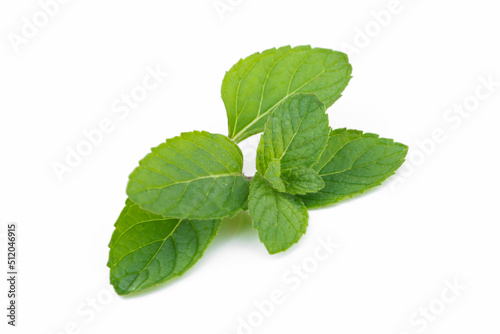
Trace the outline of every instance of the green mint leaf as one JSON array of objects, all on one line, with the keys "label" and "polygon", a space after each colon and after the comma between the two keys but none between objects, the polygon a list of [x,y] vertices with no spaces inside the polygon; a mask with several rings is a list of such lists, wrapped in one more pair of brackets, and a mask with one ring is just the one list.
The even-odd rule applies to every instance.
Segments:
[{"label": "green mint leaf", "polygon": [[286,250],[296,243],[306,231],[308,223],[308,212],[302,201],[298,198],[288,194],[277,191],[257,172],[250,185],[249,206],[249,212],[252,218],[254,228],[258,231],[259,237],[270,254],[278,253]]},{"label": "green mint leaf", "polygon": [[270,163],[275,159],[280,160],[281,166],[281,171],[295,167],[310,167],[317,162],[326,146],[330,129],[328,123],[328,117],[325,113],[326,110],[324,105],[315,95],[311,94],[297,93],[287,98],[277,106],[269,118],[262,136],[260,140],[257,152],[257,169],[262,175],[266,171]]},{"label": "green mint leaf", "polygon": [[275,189],[281,192],[285,192],[286,190],[285,184],[282,179],[281,176],[281,169],[280,160],[276,159],[275,159],[270,162],[270,163],[266,171],[264,176],[266,180],[268,180]]},{"label": "green mint leaf", "polygon": [[308,168],[298,167],[294,167],[294,168],[286,170],[281,173],[281,177],[285,185],[286,190],[285,191],[290,194],[297,195],[303,195],[307,193],[314,193],[318,191],[323,188],[325,184],[323,180],[314,169]]},{"label": "green mint leaf", "polygon": [[109,245],[110,249],[108,265],[110,269],[110,281],[118,294],[123,295],[153,286],[181,275],[194,265],[201,257],[216,234],[221,220],[200,220],[168,219],[141,209],[138,205],[127,199],[126,204],[115,225],[115,230]]},{"label": "green mint leaf", "polygon": [[267,120],[274,107],[289,96],[297,92],[314,93],[328,108],[338,99],[350,80],[352,69],[346,54],[331,50],[306,46],[291,47],[286,46],[278,49],[270,49],[260,53],[256,53],[238,62],[227,72],[224,78],[221,91],[228,117],[229,137],[238,142],[263,131]]},{"label": "green mint leaf", "polygon": [[381,138],[377,135],[354,130],[338,129],[331,132],[327,146],[318,163],[313,167],[323,179],[325,187],[316,193],[300,196],[308,208],[315,208],[330,205],[362,193],[379,185],[396,171],[403,163],[408,150],[407,146],[397,143],[390,139]]},{"label": "green mint leaf", "polygon": [[212,219],[233,216],[244,206],[248,196],[249,188],[248,182],[242,175],[243,158],[242,153],[238,146],[226,136],[204,132],[195,131],[182,134],[178,137],[168,140],[152,150],[140,163],[130,176],[127,191],[129,198],[143,209],[169,218],[192,219]]}]

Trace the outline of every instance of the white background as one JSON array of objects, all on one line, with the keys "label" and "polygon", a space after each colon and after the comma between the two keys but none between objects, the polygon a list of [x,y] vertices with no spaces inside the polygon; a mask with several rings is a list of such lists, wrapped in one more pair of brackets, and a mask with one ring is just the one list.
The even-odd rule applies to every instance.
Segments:
[{"label": "white background", "polygon": [[[219,16],[212,0],[173,1],[75,0],[62,5],[49,22],[15,48],[11,42],[13,34],[21,35],[26,17],[30,22],[42,9],[36,0],[1,1],[0,8],[0,137],[1,157],[0,174],[1,269],[5,272],[5,230],[8,222],[19,223],[19,326],[7,333],[313,333],[500,333],[500,303],[499,153],[500,59],[498,4],[490,0],[401,0],[397,7],[388,0],[280,0],[221,0],[232,8]],[[107,247],[115,221],[124,204],[127,176],[150,148],[184,131],[199,130],[227,134],[226,117],[219,90],[224,73],[240,58],[265,49],[291,44],[315,46],[349,51],[354,76],[341,99],[329,111],[331,126],[365,130],[408,144],[411,148],[409,159],[396,176],[375,191],[331,208],[311,212],[308,231],[297,246],[282,255],[269,256],[248,223],[225,224],[204,257],[184,277],[135,297],[119,298],[108,285]],[[113,130],[74,168],[59,180],[53,169],[54,162],[64,163],[67,153],[85,139],[83,132],[97,128],[103,119],[113,120]],[[141,84],[149,66],[170,74],[125,118],[113,112],[113,104]],[[282,291],[283,301],[263,316],[254,303],[269,299],[274,290]],[[339,247],[319,263],[314,257],[315,248],[330,237]],[[1,333],[6,327],[6,284],[1,273]],[[310,273],[299,279],[289,269],[305,264]],[[241,145],[248,159],[254,158],[255,141]],[[374,12],[393,10],[382,25],[376,21]],[[451,108],[465,103],[470,111],[459,117]],[[454,281],[461,286],[455,295],[447,289]],[[480,80],[497,82],[490,90]]]}]

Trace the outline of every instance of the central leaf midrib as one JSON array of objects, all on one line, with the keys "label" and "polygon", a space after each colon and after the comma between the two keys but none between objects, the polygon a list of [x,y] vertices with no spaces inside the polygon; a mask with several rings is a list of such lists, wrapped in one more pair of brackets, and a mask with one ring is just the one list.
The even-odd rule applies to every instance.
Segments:
[{"label": "central leaf midrib", "polygon": [[175,185],[184,184],[188,184],[192,182],[201,180],[206,179],[234,176],[242,176],[242,174],[240,173],[230,173],[228,174],[210,175],[198,177],[193,179],[182,181],[178,181],[170,183],[166,185],[158,186],[145,186],[145,190],[141,190],[137,192],[136,193],[152,189],[161,189],[170,187]]},{"label": "central leaf midrib", "polygon": [[[179,219],[179,220],[176,225],[169,233],[165,238],[160,239],[144,244],[137,248],[124,254],[124,255],[120,257],[120,259],[115,262],[115,266],[117,266],[126,256],[152,244],[159,242],[163,240],[161,248],[166,240],[167,239],[173,234],[183,220],[184,219]],[[157,255],[157,251],[154,256],[151,258],[153,258]],[[146,268],[150,263],[150,262],[145,266]],[[120,279],[124,277],[119,278]]]}]

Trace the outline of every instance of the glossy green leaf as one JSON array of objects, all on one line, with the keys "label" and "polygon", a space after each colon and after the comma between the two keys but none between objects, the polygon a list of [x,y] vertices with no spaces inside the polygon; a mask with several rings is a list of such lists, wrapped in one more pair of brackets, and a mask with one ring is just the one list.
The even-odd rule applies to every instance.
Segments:
[{"label": "glossy green leaf", "polygon": [[253,220],[253,226],[258,231],[259,237],[270,254],[278,253],[286,250],[296,243],[306,231],[308,223],[308,214],[307,209],[299,198],[275,190],[270,183],[257,173],[252,181],[250,186],[249,205],[249,212]]},{"label": "glossy green leaf", "polygon": [[128,196],[143,209],[169,218],[192,219],[210,219],[221,218],[234,215],[244,206],[248,196],[249,187],[247,181],[242,175],[243,160],[241,151],[237,145],[227,137],[222,135],[196,131],[183,134],[167,141],[152,150],[139,164],[130,176],[127,191]]},{"label": "glossy green leaf", "polygon": [[379,185],[394,173],[403,163],[409,147],[389,139],[381,138],[377,135],[354,130],[338,129],[331,132],[327,146],[320,159],[313,167],[323,179],[325,187],[317,192],[300,196],[308,208],[315,208],[330,205],[362,193]]},{"label": "glossy green leaf", "polygon": [[314,94],[308,94],[298,93],[289,97],[278,105],[269,118],[262,136],[260,140],[257,152],[257,170],[263,175],[270,163],[275,159],[279,160],[281,165],[281,170],[290,169],[296,167],[310,167],[317,162],[326,146],[330,129],[328,123],[328,117],[325,113],[325,106]]},{"label": "glossy green leaf", "polygon": [[331,50],[306,46],[291,47],[286,46],[278,49],[270,49],[260,53],[256,53],[238,62],[227,72],[224,78],[221,91],[228,118],[229,137],[238,142],[263,131],[268,117],[277,105],[292,94],[300,92],[316,94],[328,108],[338,99],[350,80],[352,69],[346,54]]},{"label": "glossy green leaf", "polygon": [[323,180],[314,169],[308,168],[298,167],[294,167],[294,168],[286,170],[281,173],[281,178],[285,185],[285,190],[287,193],[296,195],[310,193],[314,193],[322,189],[325,185]]},{"label": "glossy green leaf", "polygon": [[122,295],[141,290],[161,283],[181,275],[194,265],[202,255],[216,234],[221,220],[202,220],[168,219],[141,209],[138,205],[127,199],[126,204],[115,225],[115,230],[109,245],[110,249],[108,265],[110,269],[110,280],[117,293]]}]

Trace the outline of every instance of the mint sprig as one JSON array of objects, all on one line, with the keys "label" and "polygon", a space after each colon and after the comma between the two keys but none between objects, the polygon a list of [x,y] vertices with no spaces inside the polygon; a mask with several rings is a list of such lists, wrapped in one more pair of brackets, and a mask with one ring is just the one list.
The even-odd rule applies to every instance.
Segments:
[{"label": "mint sprig", "polygon": [[[270,254],[282,252],[294,245],[306,232],[309,217],[308,209],[331,205],[364,192],[379,185],[402,165],[408,149],[405,145],[368,133],[344,129],[331,130],[326,111],[339,97],[351,78],[351,67],[345,54],[335,51],[307,46],[285,47],[257,53],[239,61],[227,72],[222,85],[222,95],[228,118],[229,136],[201,131],[193,131],[168,140],[151,150],[130,175],[127,190],[128,199],[116,223],[111,241],[108,265],[111,270],[110,279],[117,293],[121,295],[139,291],[180,276],[198,261],[215,236],[222,219],[232,217],[242,210],[248,210],[260,239]],[[257,172],[253,178],[242,175],[243,155],[236,143],[263,131],[257,151]]]}]

